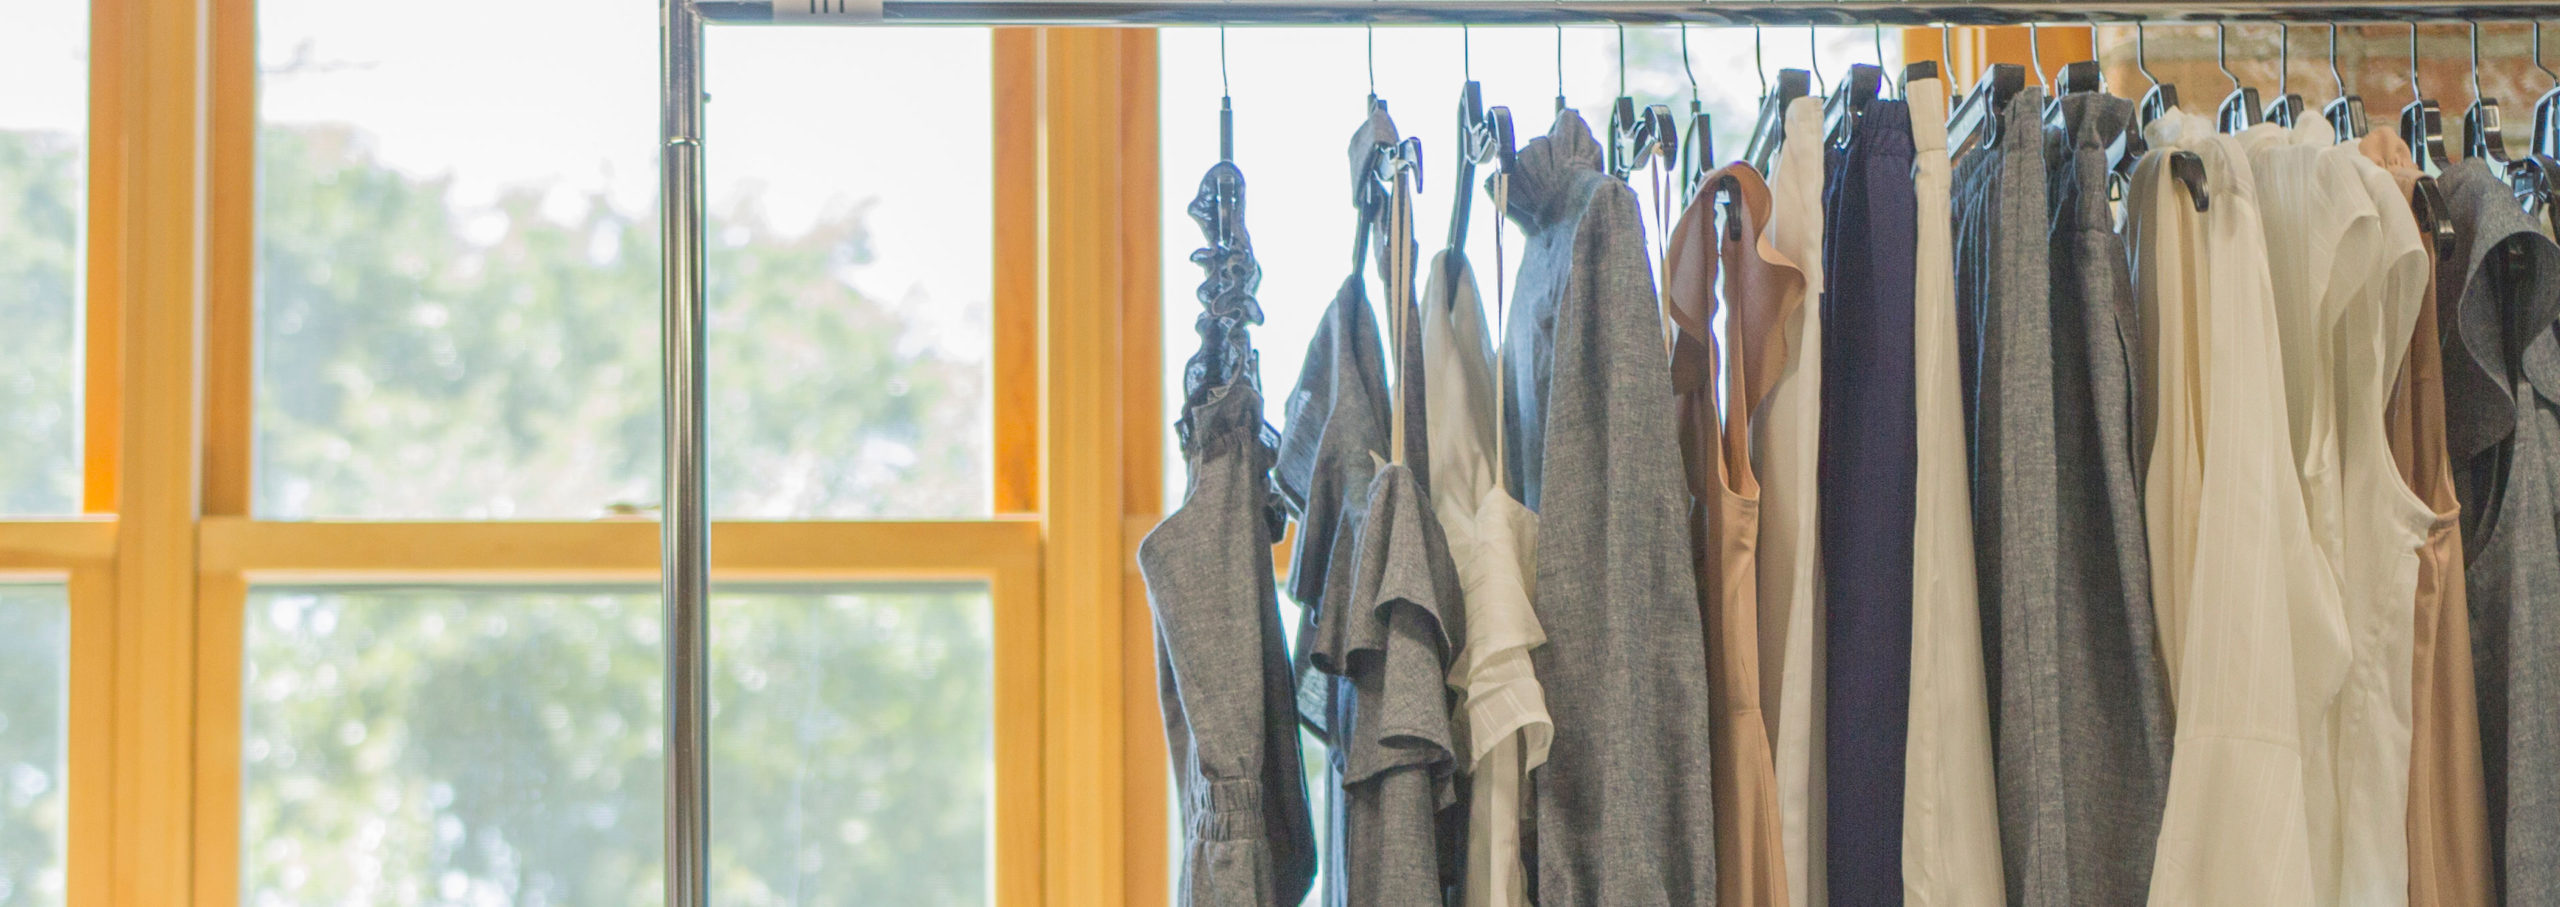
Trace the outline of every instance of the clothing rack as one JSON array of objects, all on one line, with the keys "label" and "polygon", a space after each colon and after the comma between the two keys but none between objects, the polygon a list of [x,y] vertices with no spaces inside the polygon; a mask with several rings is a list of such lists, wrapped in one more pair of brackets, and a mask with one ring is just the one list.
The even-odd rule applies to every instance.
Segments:
[{"label": "clothing rack", "polygon": [[2141,0],[1991,0],[1977,3],[1888,0],[1388,0],[1281,0],[725,0],[695,0],[693,6],[703,20],[723,24],[770,25],[1023,25],[1096,26],[1401,24],[1420,25],[1692,24],[1709,26],[1936,25],[1974,26],[2149,21],[2399,22],[2528,19],[2560,13],[2560,3],[2537,0],[2488,0],[2465,3],[2387,0],[2227,0],[2223,2],[2145,2]]},{"label": "clothing rack", "polygon": [[1995,0],[1969,3],[1872,0],[1190,0],[661,0],[661,186],[664,443],[662,586],[666,641],[666,903],[671,907],[708,905],[709,792],[707,607],[709,526],[705,502],[705,329],[702,44],[704,25],[1046,25],[1050,26],[1297,25],[1444,25],[1695,24],[1711,26],[1990,25],[2176,21],[2390,22],[2519,20],[2560,17],[2556,0],[2485,0],[2460,4],[2438,0],[2223,0],[2219,2],[2143,2],[2139,0]]}]

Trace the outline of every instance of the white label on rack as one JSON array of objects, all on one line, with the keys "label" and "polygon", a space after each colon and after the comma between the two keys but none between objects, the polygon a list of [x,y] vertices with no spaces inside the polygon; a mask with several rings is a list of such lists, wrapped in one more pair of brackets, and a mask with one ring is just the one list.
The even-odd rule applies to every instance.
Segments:
[{"label": "white label on rack", "polygon": [[848,21],[879,21],[882,17],[882,0],[772,0],[773,18],[778,23],[786,23],[817,20]]}]

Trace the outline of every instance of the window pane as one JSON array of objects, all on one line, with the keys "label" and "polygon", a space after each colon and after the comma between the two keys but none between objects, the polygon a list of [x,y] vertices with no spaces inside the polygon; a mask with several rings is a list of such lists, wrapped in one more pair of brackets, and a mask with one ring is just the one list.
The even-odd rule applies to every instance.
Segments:
[{"label": "window pane", "polygon": [[[259,4],[262,68],[255,509],[268,518],[581,518],[658,499],[660,418],[656,6],[607,0],[468,0],[428,6],[268,0]],[[709,79],[720,95],[711,112],[711,503],[716,514],[737,517],[970,516],[990,511],[989,270],[988,32],[713,30]],[[810,86],[911,85],[916,91],[812,91]]]},{"label": "window pane", "polygon": [[[636,904],[661,902],[663,773],[659,602],[654,590],[637,588],[259,587],[247,600],[244,719],[243,902],[253,905],[319,903]],[[981,904],[991,897],[992,677],[990,607],[982,585],[726,588],[713,599],[713,899],[720,904]]]},{"label": "window pane", "polygon": [[57,585],[0,585],[0,905],[59,905],[65,902],[67,689],[68,685],[68,605],[64,588]]},{"label": "window pane", "polygon": [[87,3],[11,4],[8,27],[0,29],[0,82],[9,101],[0,105],[0,326],[0,432],[0,463],[10,464],[0,481],[0,514],[66,514],[78,511],[81,477],[81,336],[87,104]]}]

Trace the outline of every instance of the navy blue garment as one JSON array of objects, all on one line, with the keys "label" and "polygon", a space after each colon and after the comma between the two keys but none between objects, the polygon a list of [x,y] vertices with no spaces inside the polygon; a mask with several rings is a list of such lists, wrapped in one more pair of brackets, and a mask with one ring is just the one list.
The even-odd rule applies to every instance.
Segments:
[{"label": "navy blue garment", "polygon": [[1833,904],[1902,904],[1901,844],[1910,681],[1917,439],[1914,333],[1917,221],[1909,108],[1903,101],[1872,101],[1843,153],[1835,148],[1826,200],[1821,359],[1823,383],[1818,496],[1825,619],[1825,715],[1828,891]]}]

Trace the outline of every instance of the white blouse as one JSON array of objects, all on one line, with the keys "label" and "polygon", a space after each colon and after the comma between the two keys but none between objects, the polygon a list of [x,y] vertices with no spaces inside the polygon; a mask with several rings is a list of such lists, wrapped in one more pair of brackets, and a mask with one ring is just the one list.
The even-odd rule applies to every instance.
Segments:
[{"label": "white blouse", "polygon": [[1464,595],[1465,637],[1447,681],[1462,696],[1454,722],[1471,779],[1464,895],[1465,907],[1527,907],[1527,876],[1521,853],[1523,777],[1546,761],[1554,727],[1528,653],[1546,641],[1532,606],[1537,517],[1509,494],[1497,471],[1493,393],[1496,379],[1482,305],[1471,270],[1460,266],[1452,279],[1446,251],[1432,260],[1420,314],[1433,509],[1447,540]]},{"label": "white blouse", "polygon": [[[2128,229],[2142,323],[2145,424],[2151,428],[2145,499],[2154,596],[2176,714],[2176,740],[2150,895],[2154,905],[2297,904],[2315,902],[2305,805],[2301,703],[2296,694],[2296,623],[2317,623],[2323,589],[2336,590],[2313,540],[2291,444],[2275,303],[2254,175],[2240,144],[2201,115],[2173,110],[2144,129],[2152,148],[2135,173]],[[2198,154],[2204,166],[2210,209],[2200,213],[2164,161],[2177,150]],[[2313,651],[2309,660],[2342,657]]]}]

